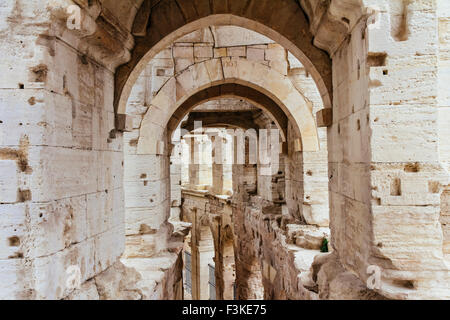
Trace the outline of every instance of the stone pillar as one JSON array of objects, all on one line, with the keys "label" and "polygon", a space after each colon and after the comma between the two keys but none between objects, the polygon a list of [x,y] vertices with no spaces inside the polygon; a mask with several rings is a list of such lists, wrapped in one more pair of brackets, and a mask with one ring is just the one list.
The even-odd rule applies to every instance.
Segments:
[{"label": "stone pillar", "polygon": [[185,139],[187,139],[189,146],[189,151],[190,155],[189,162],[189,186],[194,189],[200,183],[199,178],[199,158],[198,151],[196,147],[197,144],[194,137],[193,136],[189,136]]},{"label": "stone pillar", "polygon": [[182,162],[182,146],[180,134],[180,130],[176,130],[173,135],[172,140],[172,148],[170,158],[170,200],[171,220],[178,221],[180,216],[181,196],[181,188],[182,172],[181,168]]},{"label": "stone pillar", "polygon": [[233,140],[231,136],[227,133],[225,136],[223,141],[224,145],[223,152],[224,150],[223,173],[223,189],[224,194],[233,193],[233,187],[232,178],[233,180],[232,171],[233,159],[234,155]]},{"label": "stone pillar", "polygon": [[449,178],[439,161],[439,151],[437,93],[437,19],[435,4],[425,5],[420,1],[413,1],[404,6],[397,5],[397,1],[379,1],[387,10],[378,13],[376,24],[366,26],[363,20],[353,30],[351,37],[333,56],[334,91],[333,124],[328,130],[330,193],[330,224],[332,231],[332,243],[345,267],[357,273],[364,283],[372,274],[368,266],[378,267],[383,273],[377,291],[390,298],[450,298],[450,271],[444,260],[442,228],[439,222],[441,187]]},{"label": "stone pillar", "polygon": [[214,194],[219,195],[223,194],[223,186],[224,182],[223,171],[224,168],[223,163],[223,139],[218,132],[217,134],[210,137],[213,143],[213,147],[212,158],[213,162],[212,165],[212,181],[213,179],[212,191]]},{"label": "stone pillar", "polygon": [[196,134],[187,138],[190,142],[190,151],[189,174],[189,185],[194,189],[205,189],[206,186],[211,185],[212,176],[211,171],[211,153],[210,142],[204,135]]},{"label": "stone pillar", "polygon": [[[67,29],[64,2],[2,1],[0,13],[0,44],[2,51],[0,93],[0,207],[2,242],[0,251],[1,299],[63,299],[73,290],[67,283],[67,267],[72,266],[79,270],[82,284],[112,266],[121,255],[124,249],[122,162],[122,137],[120,133],[114,134],[114,112],[113,108],[114,74],[102,62],[109,61],[111,68],[124,62],[112,56],[120,52],[125,54],[126,48],[116,46],[115,52],[102,49],[102,61],[95,60],[100,48],[113,40],[101,25],[90,24],[102,37],[95,48],[86,39],[90,31],[83,27],[73,31]],[[91,19],[86,10],[81,11],[83,19]]]},{"label": "stone pillar", "polygon": [[[232,176],[232,183],[234,196],[235,195],[239,194],[244,196],[247,192],[254,193],[257,191],[257,168],[256,164],[249,164],[249,141],[245,139],[244,146],[240,144],[238,136],[233,136],[233,153]],[[244,159],[240,159],[239,154],[243,150],[239,151],[238,148],[245,148],[244,153]]]},{"label": "stone pillar", "polygon": [[190,155],[190,145],[189,138],[185,139],[184,136],[181,141],[181,148],[182,152],[181,163],[181,181],[183,186],[188,186],[190,182],[189,175],[190,169],[189,171]]},{"label": "stone pillar", "polygon": [[260,300],[264,299],[264,290],[263,279],[261,269],[259,265],[256,261],[252,263],[248,263],[244,261],[236,260],[236,280],[237,300]]},{"label": "stone pillar", "polygon": [[236,280],[235,271],[235,262],[234,249],[232,241],[227,241],[222,245],[223,265],[223,300],[234,300],[234,285]]},{"label": "stone pillar", "polygon": [[[214,251],[214,242],[208,226],[196,226],[196,228],[192,234],[191,250],[192,276],[192,300],[207,300],[210,298],[209,291],[209,264],[213,263]],[[195,223],[198,221],[196,217]]]}]

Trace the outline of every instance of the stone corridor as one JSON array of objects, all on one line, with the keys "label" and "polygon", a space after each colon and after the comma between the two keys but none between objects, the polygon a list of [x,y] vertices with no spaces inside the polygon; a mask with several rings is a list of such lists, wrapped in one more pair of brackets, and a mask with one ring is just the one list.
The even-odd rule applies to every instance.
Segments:
[{"label": "stone corridor", "polygon": [[450,20],[450,1],[443,0],[0,0],[0,44],[3,52],[0,67],[0,299],[131,300],[323,300],[450,299]]}]

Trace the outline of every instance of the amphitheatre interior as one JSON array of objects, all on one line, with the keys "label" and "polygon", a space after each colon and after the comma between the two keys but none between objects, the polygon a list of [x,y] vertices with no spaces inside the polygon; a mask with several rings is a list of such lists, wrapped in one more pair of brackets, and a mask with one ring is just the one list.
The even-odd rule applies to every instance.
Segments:
[{"label": "amphitheatre interior", "polygon": [[450,1],[439,0],[0,0],[0,42],[3,52],[0,67],[0,177],[0,299],[135,300],[322,300],[450,299],[450,37]]}]

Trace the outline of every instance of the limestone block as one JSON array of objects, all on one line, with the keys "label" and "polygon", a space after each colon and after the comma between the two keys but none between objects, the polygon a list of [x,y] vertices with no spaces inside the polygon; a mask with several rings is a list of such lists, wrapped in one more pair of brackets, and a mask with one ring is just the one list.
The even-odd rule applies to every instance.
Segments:
[{"label": "limestone block", "polygon": [[19,201],[18,190],[19,192],[18,179],[18,172],[17,162],[13,160],[0,160],[0,170],[1,174],[0,185],[0,203],[14,203]]},{"label": "limestone block", "polygon": [[193,59],[194,57],[194,47],[191,45],[176,45],[175,47],[174,45],[172,52],[173,52],[173,56],[174,58],[178,58]]},{"label": "limestone block", "polygon": [[87,215],[86,196],[71,198],[46,203],[32,204],[30,208],[31,230],[29,236],[32,242],[26,244],[30,246],[28,256],[32,258],[51,255],[68,247],[73,244],[80,243],[87,239]]},{"label": "limestone block", "polygon": [[[161,111],[163,116],[157,118],[153,121],[159,122],[163,124],[167,123],[171,113],[172,113],[176,110],[173,110],[176,99],[176,82],[174,78],[171,78],[158,92],[158,93],[152,100],[152,107],[157,107]],[[169,114],[169,117],[166,115]]]},{"label": "limestone block", "polygon": [[126,258],[146,258],[151,257],[167,248],[167,236],[168,236],[166,228],[162,228],[155,234],[131,235],[126,237],[126,242],[125,251],[123,256]]},{"label": "limestone block", "polygon": [[220,59],[212,59],[205,62],[205,63],[209,76],[211,82],[214,82],[219,81],[224,79],[224,76],[222,66],[222,60]]},{"label": "limestone block", "polygon": [[287,52],[281,45],[273,43],[275,44],[269,44],[267,49],[265,51],[265,60],[274,61],[286,61],[287,59]]},{"label": "limestone block", "polygon": [[31,272],[23,273],[23,266],[26,260],[22,259],[11,259],[5,260],[1,259],[0,262],[0,270],[3,276],[2,279],[2,289],[0,293],[0,298],[4,300],[21,299],[23,300],[28,299],[33,299],[34,297],[33,293],[29,291],[26,285],[23,284],[31,280]]},{"label": "limestone block", "polygon": [[320,226],[328,226],[329,224],[329,217],[328,206],[324,205],[303,205],[302,210],[302,215],[305,220],[308,224]]},{"label": "limestone block", "polygon": [[369,185],[370,181],[369,166],[366,164],[354,164],[340,163],[337,170],[333,168],[333,172],[329,173],[333,175],[333,181],[334,179],[338,180],[337,189],[334,188],[335,184],[334,180],[332,190],[335,190],[348,197],[365,203],[369,203],[371,198],[370,190],[366,189],[365,186]]},{"label": "limestone block", "polygon": [[123,176],[123,168],[122,164],[123,160],[123,153],[119,152],[111,151],[101,151],[96,153],[96,161],[98,165],[97,191],[105,191],[122,188]]},{"label": "limestone block", "polygon": [[374,243],[377,244],[378,252],[389,259],[395,268],[402,270],[420,270],[425,263],[428,270],[436,270],[442,267],[442,262],[439,258],[442,254],[442,233],[440,224],[436,223],[438,221],[440,209],[432,206],[423,207],[407,206],[386,206],[377,206],[372,208],[374,215],[373,223],[374,233]]},{"label": "limestone block", "polygon": [[[149,208],[126,208],[126,213],[125,226],[127,235],[140,234],[147,225],[149,229],[158,230],[163,223],[167,220],[168,216],[168,212],[169,204],[167,200],[160,204],[160,205]],[[145,225],[142,229],[141,225]]]},{"label": "limestone block", "polygon": [[134,269],[126,267],[118,260],[114,265],[96,277],[95,280],[96,287],[98,291],[98,295],[101,300],[141,300],[143,295],[140,289],[137,285],[142,276]]},{"label": "limestone block", "polygon": [[0,95],[0,143],[4,145],[8,145],[12,146],[17,145],[24,136],[28,137],[29,144],[60,146],[72,146],[72,104],[70,98],[37,90],[1,90]]},{"label": "limestone block", "polygon": [[343,139],[349,143],[342,143],[344,161],[347,160],[350,162],[357,162],[357,163],[370,161],[370,146],[374,146],[374,143],[369,143],[370,132],[369,127],[364,124],[367,123],[367,115],[366,110],[360,110],[339,122],[340,130],[340,134]]},{"label": "limestone block", "polygon": [[227,48],[214,48],[214,58],[219,58],[228,56],[227,55]]},{"label": "limestone block", "polygon": [[26,223],[26,216],[25,206],[22,204],[3,204],[0,208],[0,215],[3,219],[0,223],[0,237],[1,241],[0,246],[0,259],[17,259],[23,257],[25,249],[24,244],[27,235],[25,223]]},{"label": "limestone block", "polygon": [[194,58],[179,58],[175,60],[175,72],[178,73],[186,69],[190,66],[194,65],[195,61]]},{"label": "limestone block", "polygon": [[104,233],[99,235],[94,238],[95,246],[95,271],[97,274],[105,270],[116,262],[120,258],[123,253],[125,249],[125,234],[124,225],[119,226]]},{"label": "limestone block", "polygon": [[287,76],[288,72],[288,62],[286,61],[270,61],[269,66],[274,70],[285,76]]},{"label": "limestone block", "polygon": [[144,71],[138,78],[132,88],[127,102],[127,111],[126,109],[127,114],[131,114],[135,112],[129,107],[137,104],[141,104],[145,101],[146,97],[146,91],[148,87],[149,77],[145,75],[144,76]]},{"label": "limestone block", "polygon": [[168,193],[168,178],[163,180],[153,181],[149,181],[147,185],[145,185],[141,182],[133,182],[129,181],[124,183],[125,197],[127,200],[127,207],[153,207],[158,205],[167,199]]},{"label": "limestone block", "polygon": [[109,229],[123,225],[124,221],[123,194],[123,189],[114,189],[107,192],[100,192],[87,195],[87,232],[89,237],[105,232]]},{"label": "limestone block", "polygon": [[[190,76],[192,77],[192,81],[193,87],[196,91],[209,85],[211,80],[209,76],[209,73],[205,63],[201,63],[190,69]],[[190,86],[183,86],[184,88],[188,88]],[[179,77],[176,79],[179,80]]]},{"label": "limestone block", "polygon": [[213,56],[213,47],[209,45],[201,44],[194,44],[194,57],[197,58],[212,58]]},{"label": "limestone block", "polygon": [[[61,299],[74,290],[67,285],[67,281],[70,275],[70,271],[69,266],[78,267],[81,273],[81,283],[94,276],[94,268],[95,262],[93,240],[88,240],[65,249],[52,255],[38,258],[34,260],[33,276],[36,299]],[[52,278],[52,282],[47,280]]]},{"label": "limestone block", "polygon": [[263,35],[248,29],[232,25],[214,26],[214,32],[216,41],[217,41],[216,45],[220,47],[226,47],[239,46],[252,45],[272,43],[272,40]]},{"label": "limestone block", "polygon": [[[52,201],[54,199],[66,198],[83,194],[96,192],[97,188],[97,164],[95,160],[95,155],[92,151],[62,148],[36,147],[31,147],[29,151],[29,164],[33,169],[31,180],[32,197],[33,201],[44,202]],[[68,164],[70,164],[70,170],[68,170]]]},{"label": "limestone block", "polygon": [[324,238],[329,240],[330,236],[330,232],[328,228],[319,228],[314,226],[302,225],[295,225],[295,231],[291,231],[294,243],[299,246],[306,249],[313,249],[318,250],[321,248]]},{"label": "limestone block", "polygon": [[244,46],[237,46],[235,47],[228,47],[227,50],[227,56],[232,57],[245,57],[246,55],[246,47]]},{"label": "limestone block", "polygon": [[163,179],[168,177],[168,173],[167,166],[168,158],[155,155],[125,155],[124,172],[124,181],[151,181]]},{"label": "limestone block", "polygon": [[264,61],[265,59],[265,51],[263,48],[247,47],[247,58],[248,60],[259,61]]},{"label": "limestone block", "polygon": [[[381,162],[389,162],[394,159],[401,162],[424,161],[436,161],[438,156],[437,149],[437,142],[438,140],[436,126],[436,111],[429,110],[422,112],[416,112],[413,118],[408,119],[411,109],[407,113],[402,114],[404,120],[397,123],[391,123],[389,126],[381,124],[377,124],[373,126],[372,157],[374,161]],[[373,118],[382,119],[381,115],[375,117],[375,113]],[[419,113],[423,116],[419,122]],[[420,135],[416,134],[420,127]]]}]

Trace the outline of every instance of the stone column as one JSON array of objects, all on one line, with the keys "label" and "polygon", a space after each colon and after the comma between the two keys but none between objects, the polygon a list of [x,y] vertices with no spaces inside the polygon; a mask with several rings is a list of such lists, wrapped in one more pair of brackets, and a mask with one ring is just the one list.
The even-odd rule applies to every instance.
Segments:
[{"label": "stone column", "polygon": [[198,151],[196,147],[197,144],[194,137],[193,136],[189,136],[185,139],[188,141],[189,147],[189,151],[190,155],[189,160],[189,186],[194,189],[198,184],[199,186],[199,158]]},{"label": "stone column", "polygon": [[212,191],[214,194],[219,195],[223,194],[223,183],[224,185],[223,172],[224,167],[223,164],[223,138],[218,133],[210,137],[213,143],[213,147],[212,158],[213,161],[212,166],[212,181],[213,179]]},{"label": "stone column", "polygon": [[233,191],[232,179],[233,179],[232,173],[233,157],[234,153],[233,142],[232,136],[231,136],[227,133],[225,136],[223,141],[224,145],[223,150],[224,154],[223,169],[223,192],[226,194]]},{"label": "stone column", "polygon": [[205,140],[205,136],[197,134],[191,136],[187,138],[190,144],[190,150],[189,173],[189,185],[194,189],[204,189],[207,185],[211,185],[211,169],[210,165],[211,153],[210,145],[208,140]]},{"label": "stone column", "polygon": [[[196,226],[193,232],[191,252],[192,274],[192,300],[207,300],[210,298],[209,291],[209,264],[213,263],[214,251],[214,242],[208,226]],[[197,224],[197,217],[194,223]]]}]

